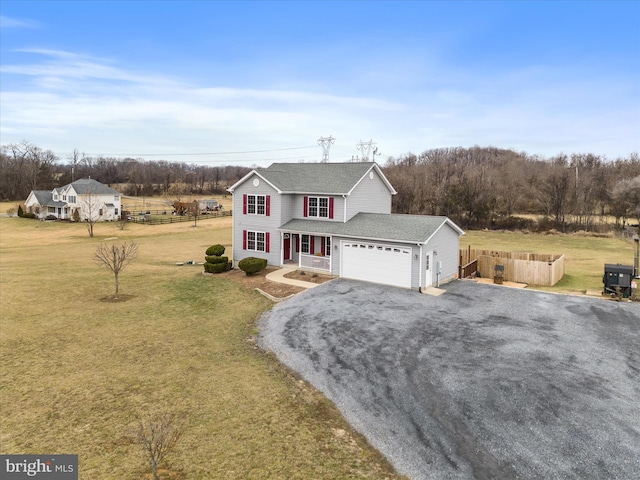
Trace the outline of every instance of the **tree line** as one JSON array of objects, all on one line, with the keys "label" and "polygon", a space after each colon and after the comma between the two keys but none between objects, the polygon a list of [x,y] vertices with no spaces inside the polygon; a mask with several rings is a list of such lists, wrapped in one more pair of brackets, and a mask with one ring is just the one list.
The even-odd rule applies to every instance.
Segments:
[{"label": "tree line", "polygon": [[[477,146],[470,148],[443,148],[427,150],[418,155],[412,153],[388,159],[382,169],[398,193],[393,197],[393,212],[398,213],[441,215],[448,216],[465,228],[555,228],[563,230],[598,230],[611,215],[617,224],[640,223],[640,158],[637,153],[611,161],[594,154],[559,154],[548,159],[506,149]],[[75,150],[63,161],[52,152],[26,142],[0,146],[0,200],[25,200],[31,190],[49,190],[69,183],[76,179],[89,177],[111,186],[115,186],[127,196],[209,194],[226,193],[226,189],[249,172],[251,168],[238,166],[204,166],[162,160],[146,161],[141,159],[86,156]],[[546,219],[536,225],[523,217],[514,217],[515,213],[539,215]]]},{"label": "tree line", "polygon": [[65,185],[81,178],[92,178],[111,187],[117,186],[124,195],[137,196],[164,195],[176,190],[175,186],[180,184],[180,194],[215,194],[226,193],[226,189],[249,172],[251,168],[239,166],[207,166],[165,161],[146,161],[142,159],[86,156],[75,150],[65,159],[61,159],[49,150],[44,150],[28,142],[0,146],[0,200],[25,200],[31,190],[48,190]]},{"label": "tree line", "polygon": [[[562,154],[546,159],[511,150],[491,147],[430,149],[418,155],[410,153],[397,158],[389,158],[383,168],[385,174],[398,193],[393,198],[393,211],[399,213],[445,215],[467,228],[530,228],[593,231],[603,227],[606,217],[613,216],[617,225],[623,226],[629,223],[640,223],[640,158],[637,153],[611,161],[593,154]],[[515,213],[541,215],[545,220],[537,222],[520,217],[513,217]]]}]

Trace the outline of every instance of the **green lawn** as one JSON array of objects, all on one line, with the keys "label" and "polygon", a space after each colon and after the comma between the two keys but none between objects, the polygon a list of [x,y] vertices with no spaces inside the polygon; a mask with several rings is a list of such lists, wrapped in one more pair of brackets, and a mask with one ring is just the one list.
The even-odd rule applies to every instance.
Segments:
[{"label": "green lawn", "polygon": [[[230,218],[223,218],[200,223],[196,229],[188,223],[158,226],[130,225],[123,232],[114,224],[96,224],[96,238],[89,238],[83,225],[43,222],[14,218],[0,218],[0,450],[4,453],[79,453],[80,479],[147,479],[148,467],[141,448],[135,441],[136,416],[149,411],[185,413],[187,421],[183,437],[170,459],[171,478],[214,479],[281,479],[400,478],[345,422],[332,405],[312,388],[295,378],[271,356],[262,352],[254,345],[255,319],[272,304],[260,295],[224,278],[202,276],[200,267],[175,267],[175,262],[203,257],[206,246],[230,243]],[[117,237],[116,242],[135,240],[139,245],[139,259],[120,275],[120,293],[131,296],[127,301],[115,303],[101,300],[113,293],[113,276],[91,259],[100,240]]]}]

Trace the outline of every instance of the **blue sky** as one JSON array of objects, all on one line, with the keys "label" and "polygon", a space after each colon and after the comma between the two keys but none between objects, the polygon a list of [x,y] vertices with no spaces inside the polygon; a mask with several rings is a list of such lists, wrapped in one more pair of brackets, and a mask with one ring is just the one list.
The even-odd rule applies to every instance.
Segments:
[{"label": "blue sky", "polygon": [[356,144],[373,140],[382,154],[376,160],[443,147],[496,146],[548,157],[561,153],[594,153],[613,159],[640,151],[640,1],[498,1],[328,2],[106,1],[1,1],[0,6],[0,142],[6,144],[26,140],[65,158],[75,149],[90,155],[131,156],[194,163],[266,166],[274,161],[318,161],[323,153],[316,140],[333,135],[330,161],[346,161],[359,154]]}]

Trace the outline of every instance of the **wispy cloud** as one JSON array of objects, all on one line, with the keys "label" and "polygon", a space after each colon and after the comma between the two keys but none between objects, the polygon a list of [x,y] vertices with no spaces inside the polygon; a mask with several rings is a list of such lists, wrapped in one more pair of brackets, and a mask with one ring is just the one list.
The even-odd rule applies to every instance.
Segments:
[{"label": "wispy cloud", "polygon": [[[317,137],[331,135],[338,139],[331,152],[331,159],[346,160],[356,154],[355,143],[374,139],[385,156],[395,156],[411,151],[417,154],[429,148],[452,146],[491,145],[525,151],[534,154],[552,155],[564,151],[582,151],[626,155],[620,146],[639,145],[633,130],[638,126],[636,107],[624,103],[626,84],[613,78],[577,78],[562,70],[539,66],[493,75],[450,70],[438,82],[402,89],[387,76],[387,89],[369,90],[369,95],[361,95],[319,92],[302,88],[260,88],[258,84],[250,88],[232,88],[146,70],[132,71],[121,67],[113,60],[49,49],[21,50],[35,57],[36,61],[3,65],[0,70],[4,78],[1,111],[3,121],[0,126],[4,142],[26,139],[61,153],[77,149],[93,154],[128,155],[137,152],[175,154],[218,151],[241,151],[314,145]],[[320,159],[320,148],[316,151],[303,152],[297,159]],[[247,156],[240,159],[248,163],[267,161],[264,156]],[[199,161],[203,158],[184,158],[189,161]]]},{"label": "wispy cloud", "polygon": [[41,26],[39,22],[33,20],[27,19],[21,19],[9,17],[0,14],[0,28],[4,29],[15,28],[40,28]]}]

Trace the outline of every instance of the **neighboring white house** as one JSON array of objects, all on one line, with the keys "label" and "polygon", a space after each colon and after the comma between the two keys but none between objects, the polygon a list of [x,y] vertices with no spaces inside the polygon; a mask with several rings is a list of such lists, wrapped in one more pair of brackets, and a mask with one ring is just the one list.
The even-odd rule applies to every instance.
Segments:
[{"label": "neighboring white house", "polygon": [[234,265],[243,258],[251,256],[265,258],[270,265],[292,264],[342,277],[407,288],[419,289],[449,281],[457,276],[459,260],[459,238],[464,232],[447,217],[437,216],[391,214],[391,200],[396,191],[375,162],[361,163],[276,163],[267,168],[254,169],[229,189],[233,196],[233,222],[232,245]]},{"label": "neighboring white house", "polygon": [[121,200],[122,194],[111,188],[93,179],[79,179],[67,185],[48,191],[32,191],[25,202],[26,210],[41,219],[51,216],[60,219],[74,219],[74,212],[78,210],[78,216],[81,221],[89,219],[96,221],[111,221],[118,220],[121,213]]}]

